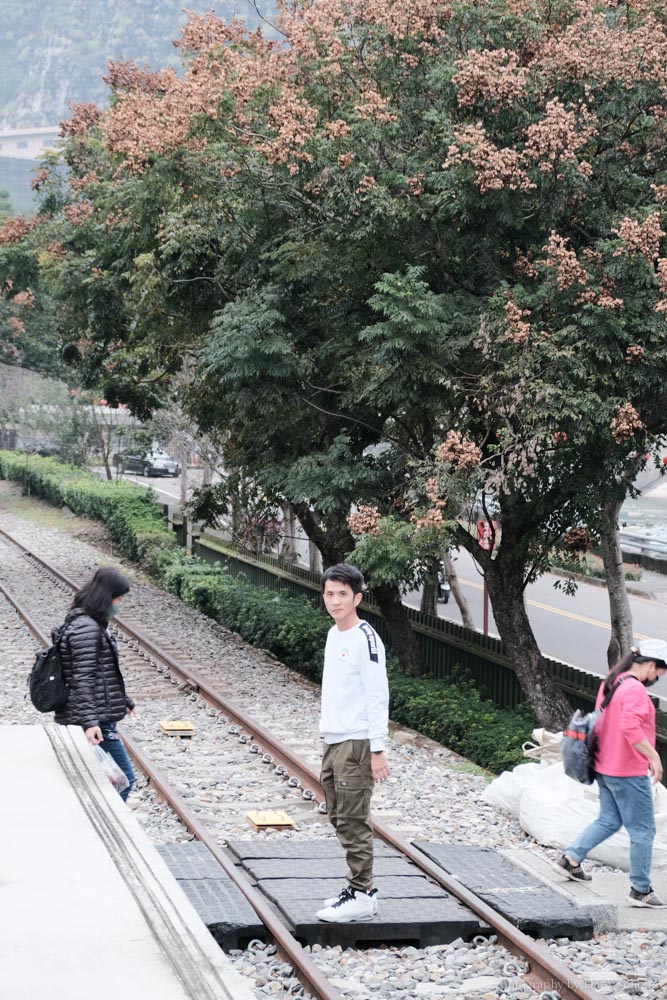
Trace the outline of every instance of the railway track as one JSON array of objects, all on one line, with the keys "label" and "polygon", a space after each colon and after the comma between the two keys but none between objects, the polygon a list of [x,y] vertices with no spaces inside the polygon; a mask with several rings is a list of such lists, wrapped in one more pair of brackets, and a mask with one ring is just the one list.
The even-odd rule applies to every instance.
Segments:
[{"label": "railway track", "polygon": [[[163,682],[179,689],[184,696],[200,700],[217,714],[229,733],[259,757],[276,776],[301,796],[311,809],[322,808],[323,795],[317,772],[289,747],[249,716],[243,708],[228,699],[215,681],[161,647],[143,629],[119,616],[113,620],[117,634],[144,662],[157,669]],[[568,967],[541,945],[520,931],[384,823],[377,820],[373,824],[376,837],[391,845],[432,880],[461,902],[492,928],[499,944],[529,966],[525,979],[536,992],[546,983],[550,987],[541,995],[569,1000],[601,1000],[602,995],[572,974]],[[332,986],[265,899],[238,870],[218,844],[215,836],[202,823],[176,789],[126,730],[123,738],[137,765],[191,833],[208,847],[254,908],[284,958],[291,963],[301,984],[312,996],[321,1000],[339,1000],[341,994]],[[18,548],[28,564],[62,590],[75,591],[79,585],[1,528],[0,537],[7,544]],[[48,640],[32,612],[0,585],[0,592],[12,605],[40,644],[46,644]]]}]

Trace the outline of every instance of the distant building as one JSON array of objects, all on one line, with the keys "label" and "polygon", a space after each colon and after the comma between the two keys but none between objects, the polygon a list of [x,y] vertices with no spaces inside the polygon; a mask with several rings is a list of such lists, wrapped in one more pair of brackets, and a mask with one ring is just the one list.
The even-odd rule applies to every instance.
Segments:
[{"label": "distant building", "polygon": [[60,140],[58,126],[8,130],[0,131],[0,188],[9,192],[12,214],[34,211],[35,207],[31,181],[39,162],[47,151],[55,147]]},{"label": "distant building", "polygon": [[23,160],[33,160],[40,159],[48,149],[53,148],[60,139],[58,126],[36,128],[0,131],[0,157]]}]

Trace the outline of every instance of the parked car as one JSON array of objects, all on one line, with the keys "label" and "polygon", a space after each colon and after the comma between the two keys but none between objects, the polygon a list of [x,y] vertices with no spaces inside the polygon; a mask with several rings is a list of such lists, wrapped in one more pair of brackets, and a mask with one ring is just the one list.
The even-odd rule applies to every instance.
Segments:
[{"label": "parked car", "polygon": [[145,455],[130,455],[118,456],[118,463],[121,471],[148,476],[169,476],[176,477],[180,475],[181,468],[178,462],[162,451],[154,451]]}]

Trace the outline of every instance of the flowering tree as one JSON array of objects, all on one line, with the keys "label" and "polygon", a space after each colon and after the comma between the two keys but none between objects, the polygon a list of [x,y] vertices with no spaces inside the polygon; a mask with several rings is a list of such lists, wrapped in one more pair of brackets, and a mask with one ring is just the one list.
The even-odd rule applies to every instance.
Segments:
[{"label": "flowering tree", "polygon": [[[498,627],[527,696],[543,724],[559,727],[568,705],[548,676],[525,614],[525,584],[548,565],[548,552],[583,524],[593,534],[606,528],[628,472],[663,430],[667,262],[662,217],[667,191],[666,143],[667,15],[659,0],[607,3],[583,0],[484,0],[471,6],[447,0],[283,0],[271,38],[209,15],[191,17],[178,44],[186,62],[183,75],[126,65],[110,67],[111,107],[80,106],[64,126],[71,179],[65,191],[54,176],[43,178],[43,211],[37,225],[14,242],[17,253],[49,254],[48,288],[57,302],[66,353],[89,381],[103,381],[105,396],[147,411],[160,402],[185,352],[196,359],[187,407],[205,429],[224,429],[233,467],[244,467],[269,498],[290,503],[328,560],[350,553],[354,541],[346,521],[352,503],[377,509],[379,529],[360,537],[357,553],[365,558],[396,635],[403,629],[392,572],[419,573],[430,541],[441,550],[446,538],[471,550],[485,570]],[[492,550],[478,545],[477,520],[503,527]],[[418,663],[414,647],[401,649],[404,662]]]}]

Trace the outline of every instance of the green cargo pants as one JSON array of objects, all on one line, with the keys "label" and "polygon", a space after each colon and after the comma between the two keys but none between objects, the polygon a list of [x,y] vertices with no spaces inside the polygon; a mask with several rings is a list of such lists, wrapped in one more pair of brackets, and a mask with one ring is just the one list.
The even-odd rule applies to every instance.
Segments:
[{"label": "green cargo pants", "polygon": [[329,818],[345,851],[348,866],[347,879],[351,887],[369,891],[373,885],[373,839],[370,815],[370,803],[374,783],[371,768],[370,744],[368,740],[348,740],[343,742],[325,746],[320,779],[323,788]]}]

